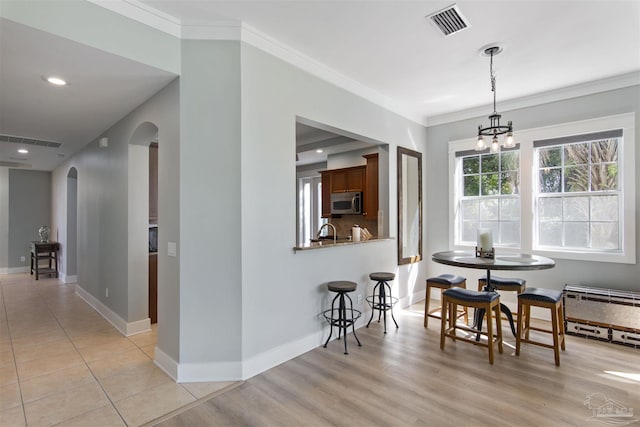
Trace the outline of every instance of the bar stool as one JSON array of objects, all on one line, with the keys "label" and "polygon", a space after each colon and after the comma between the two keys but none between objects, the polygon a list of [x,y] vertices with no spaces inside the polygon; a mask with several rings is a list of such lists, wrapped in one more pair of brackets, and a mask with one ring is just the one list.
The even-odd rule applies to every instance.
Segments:
[{"label": "bar stool", "polygon": [[[506,278],[490,275],[491,289],[487,288],[486,276],[482,277],[478,280],[478,291],[487,290],[515,292],[519,295],[526,289],[526,280],[518,278]],[[503,312],[510,324],[514,337],[516,334],[514,323],[513,315],[518,313],[513,313],[509,310],[504,310]]]},{"label": "bar stool", "polygon": [[[440,316],[432,314],[442,310],[442,304],[436,308],[430,309],[430,300],[431,288],[438,288],[442,290],[448,289],[455,286],[462,288],[466,288],[466,278],[464,277],[451,274],[443,274],[436,277],[428,278],[426,281],[426,297],[425,306],[424,327],[428,329],[428,321],[429,317],[440,319],[442,317]],[[456,319],[464,315],[464,322],[468,325],[468,309],[465,306],[461,311],[457,313]]]},{"label": "bar stool", "polygon": [[[346,281],[332,281],[327,284],[328,290],[337,294],[332,301],[331,309],[326,310],[322,313],[330,325],[330,334],[323,346],[325,348],[331,338],[334,326],[338,327],[338,339],[342,338],[340,334],[344,335],[344,354],[348,354],[347,347],[347,330],[350,325],[353,330],[353,335],[356,339],[358,346],[362,346],[355,332],[355,323],[361,315],[361,311],[354,309],[352,301],[348,293],[355,291],[357,287],[356,282]],[[345,297],[350,301],[350,308],[347,309]],[[338,308],[335,308],[335,303],[338,299]]]},{"label": "bar stool", "polygon": [[380,322],[381,314],[384,319],[384,332],[386,335],[386,312],[391,310],[391,316],[397,328],[399,327],[393,313],[393,307],[399,300],[391,295],[391,288],[388,282],[394,280],[396,274],[385,272],[374,272],[369,275],[371,280],[377,281],[377,283],[374,287],[372,295],[367,297],[366,299],[372,310],[371,316],[366,326],[368,328],[373,318],[374,310],[378,310],[378,322]]},{"label": "bar stool", "polygon": [[[565,334],[562,299],[562,291],[539,288],[528,288],[518,296],[518,317],[517,326],[518,332],[516,338],[516,355],[520,354],[521,343],[528,343],[548,348],[554,349],[555,365],[560,366],[560,353],[559,349],[565,350]],[[551,314],[552,330],[549,330],[530,326],[530,310],[532,306],[551,309]],[[543,332],[552,334],[553,344],[548,344],[543,342],[532,340],[528,337],[531,330]]]},{"label": "bar stool", "polygon": [[[494,345],[497,344],[499,353],[503,353],[502,331],[500,317],[500,307],[499,294],[495,292],[478,292],[457,287],[453,287],[442,292],[442,308],[441,325],[440,348],[444,350],[446,337],[484,347],[488,347],[490,365],[494,363]],[[456,321],[456,316],[449,316],[449,328],[446,324],[447,320],[447,310],[451,310],[455,313],[458,305],[485,310],[487,318],[487,331],[486,333],[465,325],[458,325]],[[467,338],[456,334],[457,329],[487,336],[487,343],[474,339]],[[494,336],[492,320],[495,316],[496,333]]]}]

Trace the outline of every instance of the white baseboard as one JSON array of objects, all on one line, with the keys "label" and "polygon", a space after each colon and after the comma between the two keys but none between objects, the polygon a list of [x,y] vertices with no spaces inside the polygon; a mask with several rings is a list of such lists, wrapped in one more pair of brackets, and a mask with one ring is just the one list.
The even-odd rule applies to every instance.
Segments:
[{"label": "white baseboard", "polygon": [[400,308],[404,309],[405,308],[409,307],[414,304],[421,301],[424,301],[425,297],[425,291],[423,290],[421,291],[415,292],[400,299],[398,303]]},{"label": "white baseboard", "polygon": [[72,284],[77,283],[77,275],[67,275],[64,273],[60,273],[60,280],[61,280],[66,284]]},{"label": "white baseboard", "polygon": [[0,275],[16,274],[23,273],[29,273],[30,271],[30,267],[24,266],[26,267],[20,267],[4,268],[0,268]]},{"label": "white baseboard", "polygon": [[143,319],[135,322],[128,323],[118,315],[96,298],[81,287],[76,284],[75,293],[92,307],[117,329],[123,335],[128,336],[150,330],[150,318]]},{"label": "white baseboard", "polygon": [[204,382],[227,381],[238,381],[242,380],[242,363],[239,361],[232,361],[228,362],[216,362],[194,363],[180,363],[177,367],[177,383],[190,382]]},{"label": "white baseboard", "polygon": [[177,382],[178,376],[178,363],[165,353],[156,346],[154,349],[154,363],[162,370],[172,379]]},{"label": "white baseboard", "polygon": [[273,348],[247,359],[243,362],[242,371],[242,379],[245,380],[263,372],[300,355],[318,347],[319,343],[322,343],[323,335],[323,331],[319,331],[295,341]]}]

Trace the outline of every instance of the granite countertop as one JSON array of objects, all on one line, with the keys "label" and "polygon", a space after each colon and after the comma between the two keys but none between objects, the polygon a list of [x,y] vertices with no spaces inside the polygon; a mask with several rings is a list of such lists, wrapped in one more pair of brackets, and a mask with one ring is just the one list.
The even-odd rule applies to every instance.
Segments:
[{"label": "granite countertop", "polygon": [[337,240],[334,244],[334,240],[325,240],[318,242],[308,242],[302,245],[294,246],[293,248],[294,252],[303,250],[324,249],[339,246],[345,246],[356,245],[389,240],[394,240],[394,237],[374,237],[367,240],[356,241],[346,240]]}]

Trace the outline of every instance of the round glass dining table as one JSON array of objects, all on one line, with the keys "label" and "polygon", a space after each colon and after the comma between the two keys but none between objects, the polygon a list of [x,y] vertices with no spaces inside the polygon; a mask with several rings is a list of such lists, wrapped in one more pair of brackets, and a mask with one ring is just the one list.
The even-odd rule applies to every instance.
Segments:
[{"label": "round glass dining table", "polygon": [[[450,251],[439,252],[432,254],[432,260],[437,263],[459,267],[486,270],[487,285],[483,290],[494,292],[495,288],[491,283],[491,270],[515,270],[519,271],[528,270],[536,270],[549,269],[555,267],[555,261],[546,257],[528,254],[515,254],[511,253],[501,254],[495,254],[495,258],[490,258],[476,257],[474,252],[456,250]],[[501,310],[508,318],[513,334],[516,335],[513,316],[509,308],[505,305],[501,303]],[[475,318],[475,327],[481,330],[484,315],[483,311],[477,310]]]}]

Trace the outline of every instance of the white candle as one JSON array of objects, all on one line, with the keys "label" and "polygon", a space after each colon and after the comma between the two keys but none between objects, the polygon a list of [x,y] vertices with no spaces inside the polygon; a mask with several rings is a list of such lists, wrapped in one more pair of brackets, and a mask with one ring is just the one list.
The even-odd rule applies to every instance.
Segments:
[{"label": "white candle", "polygon": [[492,233],[491,229],[486,228],[478,229],[477,236],[477,243],[478,249],[487,252],[491,251],[493,248]]}]

